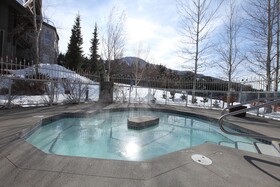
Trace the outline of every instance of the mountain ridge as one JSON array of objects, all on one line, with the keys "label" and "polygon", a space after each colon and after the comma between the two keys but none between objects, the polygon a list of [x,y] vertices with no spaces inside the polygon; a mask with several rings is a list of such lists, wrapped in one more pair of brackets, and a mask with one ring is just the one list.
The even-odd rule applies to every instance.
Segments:
[{"label": "mountain ridge", "polygon": [[[191,75],[195,74],[191,71],[187,71],[187,70],[182,71],[178,70],[174,70],[166,67],[162,65],[153,64],[146,61],[138,57],[128,56],[121,58],[120,61],[131,67],[133,66],[133,63],[137,63],[137,61],[140,65],[140,68],[144,68],[146,66],[154,66],[154,67],[158,66],[162,66],[167,69],[165,70],[169,72],[171,72],[170,73],[178,75],[179,77],[183,77],[187,75],[191,76]],[[206,78],[204,77],[211,78],[213,80],[217,80],[221,81],[223,79],[216,78],[211,76],[207,76],[203,74],[197,74],[197,78]]]}]

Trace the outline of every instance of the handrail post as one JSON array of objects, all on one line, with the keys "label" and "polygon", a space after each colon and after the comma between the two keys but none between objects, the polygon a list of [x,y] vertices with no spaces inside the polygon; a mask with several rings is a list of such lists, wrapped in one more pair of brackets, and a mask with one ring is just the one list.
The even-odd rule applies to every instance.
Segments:
[{"label": "handrail post", "polygon": [[[259,107],[257,110],[257,115],[259,118]],[[260,93],[258,93],[258,99],[260,99]]]},{"label": "handrail post", "polygon": [[210,107],[208,108],[212,109],[212,105],[213,101],[212,103],[213,96],[213,92],[211,92],[210,97]]}]

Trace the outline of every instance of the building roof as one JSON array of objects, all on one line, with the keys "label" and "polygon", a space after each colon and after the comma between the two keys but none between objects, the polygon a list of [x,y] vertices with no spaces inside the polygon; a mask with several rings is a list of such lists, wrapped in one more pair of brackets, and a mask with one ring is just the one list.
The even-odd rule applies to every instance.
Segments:
[{"label": "building roof", "polygon": [[26,12],[25,13],[28,11],[26,9],[22,4],[15,0],[2,0],[16,10],[22,13]]},{"label": "building roof", "polygon": [[23,5],[26,9],[29,9],[30,13],[31,11],[33,15],[34,13],[33,8],[35,3],[36,7],[36,11],[35,9],[36,15],[41,16],[42,16],[42,0],[24,0]]},{"label": "building roof", "polygon": [[55,27],[52,25],[51,25],[48,23],[44,21],[43,20],[43,25],[44,25],[54,30],[56,33],[58,39],[59,41],[59,35],[58,35],[56,27]]},{"label": "building roof", "polygon": [[[32,7],[33,0],[29,0],[25,2],[26,1],[20,0],[0,0],[3,1],[9,5],[13,8],[21,13],[24,13],[33,14],[32,10],[30,10],[31,5]],[[41,16],[42,12],[41,14],[42,0],[34,0],[37,2],[36,6],[36,10],[38,14],[37,15]]]}]

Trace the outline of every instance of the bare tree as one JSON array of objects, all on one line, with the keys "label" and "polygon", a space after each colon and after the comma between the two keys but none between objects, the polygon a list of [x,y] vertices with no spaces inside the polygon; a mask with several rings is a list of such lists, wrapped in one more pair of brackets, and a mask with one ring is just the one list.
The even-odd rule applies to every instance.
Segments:
[{"label": "bare tree", "polygon": [[149,49],[144,49],[142,44],[138,44],[136,50],[135,49],[137,58],[133,58],[135,59],[132,64],[133,71],[132,73],[135,79],[135,99],[136,99],[138,95],[137,90],[138,85],[142,79],[142,78],[144,74],[144,70],[145,72],[146,67],[143,63],[142,65],[141,62],[142,60],[146,61],[148,57],[149,53]]},{"label": "bare tree", "polygon": [[108,70],[107,75],[110,76],[111,72],[111,61],[113,61],[122,57],[124,51],[125,43],[125,34],[124,25],[126,17],[126,16],[124,12],[118,13],[115,7],[113,7],[110,12],[109,17],[108,15],[105,31],[105,33],[102,39],[103,49],[103,54],[102,52],[103,59],[105,59],[108,63]]},{"label": "bare tree", "polygon": [[228,106],[230,103],[230,95],[232,84],[232,80],[236,74],[238,66],[244,61],[244,55],[240,53],[239,46],[241,41],[240,40],[240,31],[241,25],[240,20],[237,14],[240,11],[236,4],[235,0],[230,0],[226,18],[224,20],[224,31],[221,35],[221,40],[219,40],[219,44],[216,45],[221,46],[216,49],[218,56],[218,60],[216,63],[226,77],[228,81],[228,95],[227,100]]},{"label": "bare tree", "polygon": [[280,60],[280,0],[277,0],[276,3],[277,16],[276,19],[276,60],[275,71],[274,92],[277,94],[279,86],[279,82],[280,80],[279,76]]},{"label": "bare tree", "polygon": [[248,59],[251,64],[250,70],[255,73],[259,75],[264,77],[266,81],[266,91],[271,91],[272,85],[272,69],[273,61],[275,61],[276,53],[275,42],[275,33],[274,31],[277,24],[277,19],[279,12],[279,3],[276,2],[279,0],[249,0],[248,5],[245,10],[248,16],[247,26],[250,33],[250,40],[253,41],[252,49]]},{"label": "bare tree", "polygon": [[193,69],[194,73],[193,82],[192,103],[195,101],[195,95],[197,74],[198,70],[201,66],[204,61],[203,57],[205,56],[207,52],[211,45],[208,41],[209,37],[209,33],[214,29],[211,27],[211,23],[217,11],[221,5],[223,1],[219,1],[219,3],[214,6],[215,1],[207,0],[188,0],[190,1],[177,0],[177,5],[179,13],[181,17],[181,21],[179,31],[182,35],[181,45],[179,53],[181,54],[180,56],[188,62],[193,60],[194,65]]},{"label": "bare tree", "polygon": [[[34,34],[35,35],[34,39],[34,43],[35,59],[34,59],[36,66],[40,63],[39,60],[39,40],[42,27],[43,20],[42,17],[42,0],[29,0],[25,2],[24,6],[29,9],[32,13],[33,18]],[[38,71],[36,67],[36,74],[38,74]]]}]

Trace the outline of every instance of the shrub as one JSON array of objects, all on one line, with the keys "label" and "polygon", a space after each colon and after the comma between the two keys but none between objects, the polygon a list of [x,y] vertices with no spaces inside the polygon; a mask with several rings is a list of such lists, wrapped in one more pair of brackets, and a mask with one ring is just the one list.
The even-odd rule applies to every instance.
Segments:
[{"label": "shrub", "polygon": [[216,99],[213,104],[213,107],[218,108],[220,107],[218,101]]},{"label": "shrub", "polygon": [[[233,103],[234,102],[236,101],[236,97],[232,95],[230,96],[229,97],[229,101],[232,105]],[[227,95],[223,95],[225,96],[221,96],[223,97],[221,98],[223,102],[227,102],[228,95],[227,97]]]},{"label": "shrub", "polygon": [[173,102],[175,98],[175,92],[174,91],[170,91],[170,93],[171,97],[170,97],[172,100]]},{"label": "shrub", "polygon": [[197,98],[193,98],[191,101],[192,104],[197,104]]},{"label": "shrub", "polygon": [[28,81],[18,80],[14,80],[12,86],[12,95],[41,95],[45,93],[47,85],[46,83],[37,81]]},{"label": "shrub", "polygon": [[1,88],[0,91],[0,95],[5,95],[9,93],[9,89],[7,88]]},{"label": "shrub", "polygon": [[208,102],[208,98],[204,97],[203,100],[200,101],[204,103]]}]

